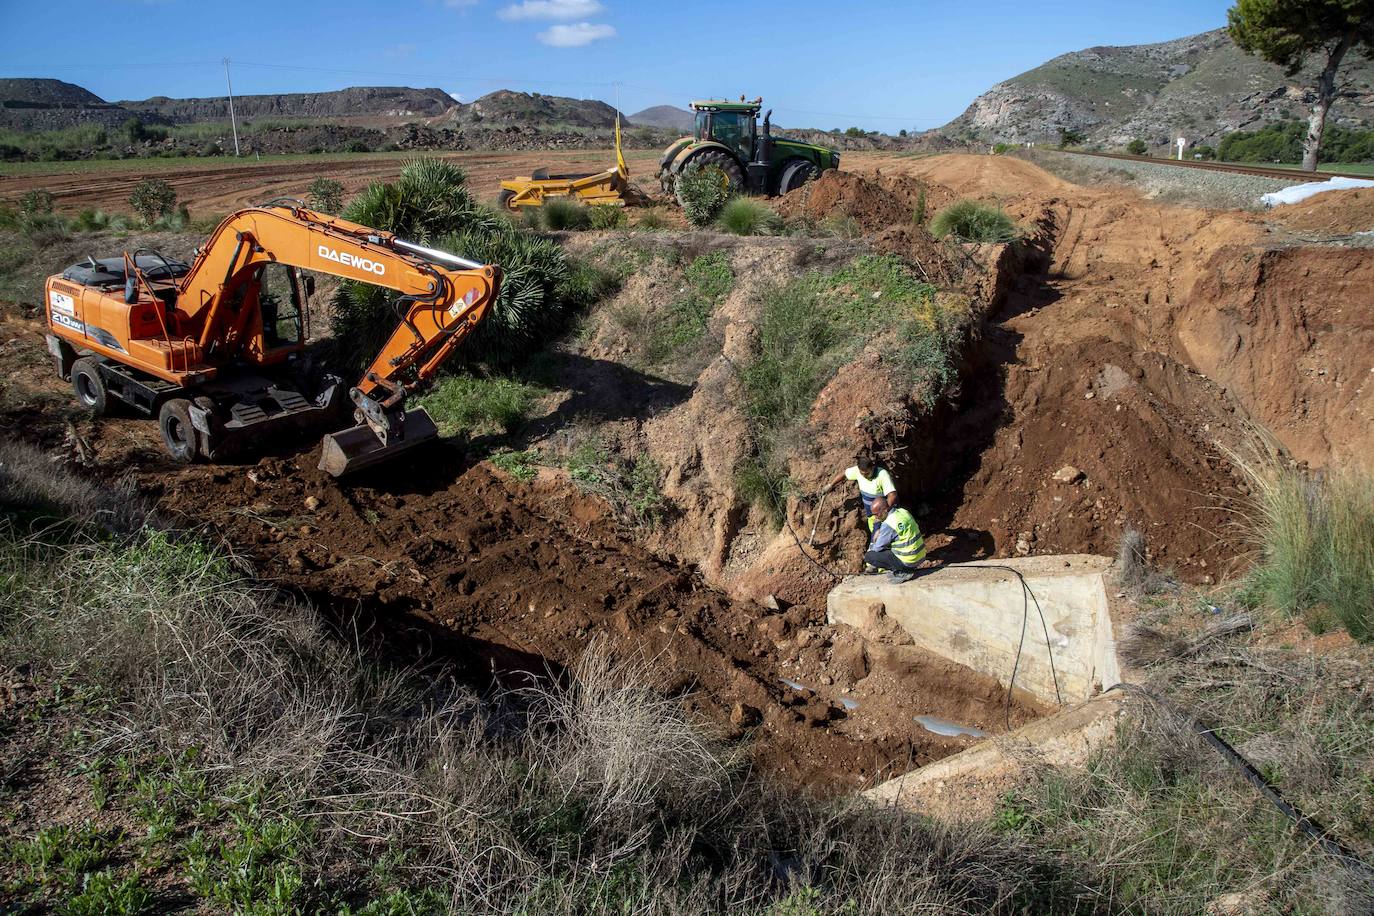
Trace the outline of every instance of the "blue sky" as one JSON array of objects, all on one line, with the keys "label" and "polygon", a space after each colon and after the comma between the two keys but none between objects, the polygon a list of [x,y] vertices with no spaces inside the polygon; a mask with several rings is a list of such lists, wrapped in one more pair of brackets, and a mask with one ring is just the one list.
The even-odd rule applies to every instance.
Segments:
[{"label": "blue sky", "polygon": [[355,85],[438,86],[468,101],[498,87],[615,101],[626,111],[713,95],[762,94],[781,125],[897,130],[934,128],[956,116],[986,87],[1062,53],[1094,45],[1146,43],[1171,39],[1224,25],[1227,0],[1173,0],[1128,4],[1103,0],[977,3],[807,0],[765,4],[702,0],[662,4],[621,0],[352,0],[265,3],[246,0],[0,0],[0,76],[48,76],[75,82],[110,100],[152,96],[207,96],[224,94],[223,57],[231,58],[236,93],[319,91]]}]

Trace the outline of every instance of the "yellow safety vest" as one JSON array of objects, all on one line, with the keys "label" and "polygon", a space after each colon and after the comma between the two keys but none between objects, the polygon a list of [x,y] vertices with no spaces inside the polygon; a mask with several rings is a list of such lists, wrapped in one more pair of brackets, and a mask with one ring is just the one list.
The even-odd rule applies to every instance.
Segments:
[{"label": "yellow safety vest", "polygon": [[905,508],[897,508],[890,511],[883,523],[894,529],[897,534],[890,546],[895,557],[905,565],[914,567],[926,556],[926,550],[923,537],[913,516]]}]

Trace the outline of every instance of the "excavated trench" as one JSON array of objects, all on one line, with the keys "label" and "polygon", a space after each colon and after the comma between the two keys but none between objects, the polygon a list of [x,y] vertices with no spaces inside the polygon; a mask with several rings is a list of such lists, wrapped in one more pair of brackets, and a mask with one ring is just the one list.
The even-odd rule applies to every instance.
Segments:
[{"label": "excavated trench", "polygon": [[[169,522],[225,543],[250,560],[260,578],[307,597],[340,618],[374,620],[390,643],[451,660],[473,684],[518,683],[525,677],[558,677],[594,642],[644,664],[655,684],[684,701],[705,723],[748,748],[757,766],[781,780],[828,793],[849,792],[956,752],[1006,727],[1001,673],[980,673],[918,646],[876,647],[850,627],[823,624],[825,579],[782,537],[748,552],[736,545],[713,565],[713,518],[752,531],[728,492],[740,419],[721,407],[726,375],[709,366],[699,377],[615,414],[637,444],[667,467],[669,496],[691,511],[655,533],[623,528],[603,499],[581,492],[564,473],[542,469],[533,481],[517,480],[448,443],[367,476],[338,483],[315,469],[315,451],[285,450],[251,465],[176,468],[161,459],[150,424],[122,417],[81,423],[64,435],[56,416],[29,412],[3,423],[46,446],[74,451],[73,435],[107,468],[128,470]],[[1269,408],[1256,385],[1224,389],[1197,371],[1209,359],[1236,380],[1264,369],[1251,352],[1284,336],[1251,331],[1279,312],[1283,291],[1261,289],[1276,277],[1297,284],[1318,265],[1323,283],[1359,284],[1362,273],[1341,256],[1290,254],[1253,262],[1240,257],[1207,266],[1219,243],[1161,229],[1153,251],[1137,239],[1099,245],[1112,226],[1142,227],[1149,221],[1124,209],[1107,219],[1088,202],[1040,199],[1017,215],[1038,227],[1030,254],[1007,281],[967,348],[955,399],[910,427],[894,464],[939,561],[1061,553],[1111,553],[1125,527],[1145,529],[1156,559],[1197,580],[1223,570],[1235,551],[1221,503],[1237,482],[1215,447],[1222,433]],[[793,467],[804,484],[827,479],[853,439],[847,400],[828,401],[839,419],[816,436],[815,467]],[[65,398],[47,376],[37,325],[24,322],[15,372]],[[1318,316],[1330,326],[1359,325],[1335,365],[1367,363],[1367,318],[1328,307]],[[750,314],[743,294],[718,317],[724,355],[743,353]],[[813,552],[838,564],[854,537],[832,503]],[[779,264],[779,238],[731,254],[739,277]],[[1348,384],[1345,399],[1321,402],[1347,419],[1367,410],[1368,395]],[[1252,347],[1210,347],[1187,327],[1212,327],[1220,314],[1222,330]],[[1048,712],[1045,703],[1018,695],[1009,720],[1014,728]],[[1251,301],[1230,309],[1228,270],[1255,288]],[[572,365],[615,367],[611,340],[601,353],[572,354]],[[888,240],[897,246],[929,242],[895,229]],[[931,184],[932,208],[955,193]],[[798,603],[740,600],[767,592]],[[1302,382],[1305,397],[1335,379]],[[864,403],[872,390],[856,383],[853,401]],[[1193,235],[1219,234],[1203,219]],[[921,248],[922,270],[939,269]],[[831,259],[853,256],[836,244]]]},{"label": "excavated trench", "polygon": [[[996,681],[929,653],[908,654],[894,667],[875,662],[858,638],[815,623],[805,608],[777,611],[731,600],[690,569],[653,556],[610,520],[603,503],[558,480],[515,481],[486,464],[468,464],[458,448],[445,445],[407,465],[342,485],[313,468],[314,453],[264,459],[252,467],[189,468],[170,475],[157,471],[141,475],[141,485],[173,519],[224,539],[253,560],[258,575],[306,596],[335,614],[373,620],[414,647],[431,646],[476,684],[519,682],[520,677],[556,677],[594,642],[610,648],[617,658],[641,660],[655,682],[725,734],[748,745],[757,766],[785,781],[827,792],[854,789],[960,750],[974,738],[930,731],[913,717],[924,714],[984,731],[1002,730],[1004,694]],[[1043,712],[1035,700],[1021,699],[1011,710],[1014,726]],[[827,672],[810,684],[796,671]]]}]

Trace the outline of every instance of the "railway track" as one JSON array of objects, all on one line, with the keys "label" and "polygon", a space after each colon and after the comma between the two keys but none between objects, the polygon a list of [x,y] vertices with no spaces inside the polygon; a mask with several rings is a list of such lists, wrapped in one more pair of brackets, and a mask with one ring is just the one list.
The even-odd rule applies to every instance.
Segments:
[{"label": "railway track", "polygon": [[1181,160],[1096,152],[1069,150],[1058,150],[1072,155],[1164,165],[1186,168],[1228,172],[1290,180],[1295,184],[1307,181],[1319,181],[1337,177],[1364,179],[1374,179],[1374,176],[1325,171],[1305,172],[1295,169],[1287,169],[1193,160]]}]

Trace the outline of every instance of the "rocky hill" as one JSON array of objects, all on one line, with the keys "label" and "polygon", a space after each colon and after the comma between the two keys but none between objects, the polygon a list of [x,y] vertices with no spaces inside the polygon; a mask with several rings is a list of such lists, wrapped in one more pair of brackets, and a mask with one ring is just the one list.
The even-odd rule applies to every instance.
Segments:
[{"label": "rocky hill", "polygon": [[[459,103],[445,91],[436,88],[416,89],[405,87],[352,87],[329,92],[251,95],[235,96],[235,112],[239,118],[281,118],[285,119],[394,118],[411,119],[437,117],[457,107]],[[177,99],[160,96],[140,101],[122,101],[119,105],[141,116],[153,115],[174,123],[187,123],[228,120],[229,114],[227,98],[221,97]]]},{"label": "rocky hill", "polygon": [[0,78],[0,127],[22,130],[54,130],[85,124],[96,124],[107,127],[121,124],[133,115],[118,104],[109,103],[80,86],[55,79],[29,78]]},{"label": "rocky hill", "polygon": [[[504,125],[523,127],[551,127],[610,128],[614,126],[617,113],[613,107],[599,100],[582,100],[558,96],[502,90],[498,90],[481,97],[455,111],[454,119],[463,124],[485,123],[489,126]],[[624,126],[630,126],[629,119],[621,119]]]},{"label": "rocky hill", "polygon": [[[1093,48],[1066,54],[992,87],[939,132],[952,138],[973,142],[1056,142],[1064,128],[1082,132],[1091,143],[1118,147],[1139,136],[1152,146],[1165,147],[1178,135],[1199,143],[1215,144],[1226,133],[1240,129],[1254,129],[1268,122],[1305,116],[1309,87],[1315,83],[1310,69],[1288,78],[1281,68],[1244,54],[1221,29],[1158,44]],[[1354,126],[1374,120],[1374,62],[1350,55],[1341,74],[1350,88],[1331,110],[1334,122]]]},{"label": "rocky hill", "polygon": [[694,116],[692,112],[672,105],[658,105],[646,109],[629,116],[636,125],[667,128],[685,132],[691,130],[694,124]]}]

